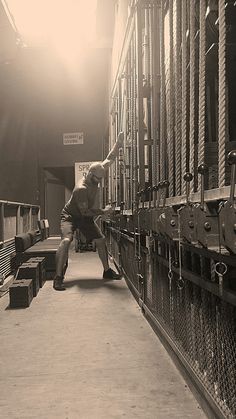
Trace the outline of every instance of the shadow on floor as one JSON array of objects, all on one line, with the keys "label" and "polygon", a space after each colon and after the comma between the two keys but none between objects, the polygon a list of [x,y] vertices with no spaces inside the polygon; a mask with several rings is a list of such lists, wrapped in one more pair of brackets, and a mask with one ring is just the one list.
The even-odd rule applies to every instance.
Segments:
[{"label": "shadow on floor", "polygon": [[94,289],[104,287],[116,290],[117,291],[122,292],[126,290],[126,289],[122,287],[122,288],[116,286],[116,284],[120,282],[122,280],[113,280],[95,279],[91,279],[87,278],[85,279],[74,279],[66,281],[65,282],[65,286],[66,288],[70,288],[76,286],[82,289]]}]

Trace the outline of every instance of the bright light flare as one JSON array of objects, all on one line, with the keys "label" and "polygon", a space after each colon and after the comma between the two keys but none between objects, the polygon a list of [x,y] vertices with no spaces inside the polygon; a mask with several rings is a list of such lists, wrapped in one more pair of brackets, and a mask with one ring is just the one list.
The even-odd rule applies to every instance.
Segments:
[{"label": "bright light flare", "polygon": [[95,29],[96,23],[96,6],[97,0],[17,0],[7,0],[8,7],[15,21],[15,23],[26,45],[30,47],[47,45],[55,49],[55,50],[66,63],[70,64],[77,59],[86,48],[94,42],[96,33]]}]

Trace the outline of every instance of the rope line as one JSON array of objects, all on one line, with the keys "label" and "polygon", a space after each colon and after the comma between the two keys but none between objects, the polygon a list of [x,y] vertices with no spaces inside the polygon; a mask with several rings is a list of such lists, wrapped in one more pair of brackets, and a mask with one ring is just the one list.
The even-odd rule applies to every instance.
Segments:
[{"label": "rope line", "polygon": [[175,42],[174,54],[175,56],[175,150],[176,172],[176,194],[179,195],[181,194],[181,132],[181,114],[182,110],[181,101],[181,48],[181,15],[180,2],[175,2],[174,16],[174,20],[175,36],[174,34]]},{"label": "rope line", "polygon": [[169,186],[169,196],[173,196],[175,191],[175,178],[174,173],[175,169],[174,160],[174,106],[174,98],[173,85],[174,87],[173,78],[173,20],[173,0],[170,0],[169,7],[169,32],[170,36],[169,45],[169,80],[168,103],[168,107],[169,111],[167,116],[168,120],[168,146],[169,162],[168,179],[170,183]]},{"label": "rope line", "polygon": [[[198,164],[204,163],[205,155],[205,112],[206,100],[205,96],[206,84],[205,56],[206,48],[206,33],[205,20],[206,4],[205,0],[200,0],[200,10],[199,14],[200,20],[199,43],[199,121],[198,126],[199,124],[198,133]],[[198,179],[198,191],[200,191],[201,185],[201,178],[199,174]]]},{"label": "rope line", "polygon": [[226,132],[226,32],[225,9],[225,0],[219,0],[219,102],[218,100],[219,105],[218,109],[219,113],[218,121],[219,140],[218,147],[219,159],[218,163],[219,167],[219,187],[223,187],[225,184],[225,154]]},{"label": "rope line", "polygon": [[[190,147],[190,152],[189,171],[194,175],[195,147],[194,141],[195,135],[195,0],[189,0],[190,14],[190,131],[189,135]],[[190,193],[194,193],[194,182],[190,182]]]},{"label": "rope line", "polygon": [[166,123],[165,116],[166,105],[165,100],[165,67],[164,63],[165,59],[164,48],[164,20],[165,14],[163,1],[161,4],[161,8],[160,31],[160,46],[161,68],[161,95],[160,100],[161,104],[160,111],[160,179],[163,180],[165,179],[166,169],[168,162],[166,162],[166,157],[165,153],[166,149],[165,144],[166,140],[165,136],[166,132],[166,128],[165,123]]},{"label": "rope line", "polygon": [[[186,0],[182,0],[182,122],[181,126],[182,136],[182,147],[181,152],[182,160],[181,164],[182,172],[182,177],[186,172],[186,166],[187,144],[187,74],[186,70],[187,52],[186,32],[187,26],[186,12],[187,8],[187,4]],[[182,181],[182,186],[181,193],[184,194],[186,193],[186,183]]]}]

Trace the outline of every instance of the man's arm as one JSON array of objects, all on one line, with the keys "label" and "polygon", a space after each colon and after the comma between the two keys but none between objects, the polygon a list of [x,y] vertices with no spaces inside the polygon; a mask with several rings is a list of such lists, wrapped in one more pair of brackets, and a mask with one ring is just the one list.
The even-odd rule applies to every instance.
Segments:
[{"label": "man's arm", "polygon": [[87,191],[84,189],[80,189],[74,192],[74,198],[76,201],[79,212],[82,216],[89,217],[93,216],[91,217],[97,216],[104,215],[110,211],[111,211],[110,208],[101,209],[97,208],[88,208],[88,204]]},{"label": "man's arm", "polygon": [[117,141],[116,142],[109,153],[108,154],[106,158],[102,163],[103,167],[106,169],[114,162],[119,152],[119,147],[120,149],[123,145],[124,139],[124,133],[122,132],[121,131],[118,135]]}]

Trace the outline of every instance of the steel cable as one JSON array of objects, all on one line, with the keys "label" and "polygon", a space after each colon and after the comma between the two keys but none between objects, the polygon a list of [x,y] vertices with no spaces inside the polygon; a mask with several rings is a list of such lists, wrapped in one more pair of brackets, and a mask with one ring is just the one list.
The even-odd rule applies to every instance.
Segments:
[{"label": "steel cable", "polygon": [[[190,153],[189,170],[194,176],[195,158],[195,140],[194,142],[195,134],[195,63],[195,6],[195,0],[189,0],[190,14],[190,122],[189,131]],[[190,192],[193,193],[194,191],[194,182],[190,182]]]},{"label": "steel cable", "polygon": [[[134,32],[134,76],[133,80],[134,84],[133,88],[134,100],[134,110],[133,108],[134,114],[134,149],[133,158],[134,168],[133,195],[133,202],[135,202],[136,201],[137,187],[138,178],[137,177],[138,172],[137,163],[137,85],[138,81],[137,70],[137,62],[136,55],[137,47],[136,49],[137,38]],[[139,166],[139,173],[141,169]]]},{"label": "steel cable", "polygon": [[225,153],[226,131],[226,32],[225,9],[225,0],[219,0],[219,105],[218,109],[219,113],[218,121],[219,139],[218,145],[219,161],[218,160],[219,167],[219,187],[223,187],[225,184]]},{"label": "steel cable", "polygon": [[174,173],[175,173],[174,150],[174,94],[173,89],[174,85],[173,80],[173,25],[173,0],[170,0],[169,7],[169,32],[170,36],[169,45],[169,81],[168,104],[168,150],[169,160],[168,175],[168,179],[170,183],[169,186],[169,196],[174,196],[175,190],[175,178]]},{"label": "steel cable", "polygon": [[130,165],[131,185],[131,196],[132,206],[135,200],[133,184],[134,184],[134,66],[134,35],[131,42],[131,51],[130,56],[131,62],[130,67],[131,71],[130,82],[130,114],[131,134],[131,146]]},{"label": "steel cable", "polygon": [[128,166],[128,196],[129,208],[131,208],[132,200],[132,194],[131,190],[132,186],[131,187],[132,183],[131,162],[131,151],[132,149],[131,132],[132,127],[131,122],[131,112],[132,114],[131,107],[132,100],[131,95],[131,47],[130,45],[127,56],[128,57],[127,62],[127,79],[128,89],[127,87],[128,95],[128,122],[129,142],[129,147],[127,148],[128,154],[127,158]]},{"label": "steel cable", "polygon": [[[206,45],[206,31],[205,22],[206,4],[205,0],[200,0],[200,11],[199,15],[200,19],[199,44],[199,118],[198,127],[199,125],[198,134],[198,164],[204,163],[205,157],[205,113],[206,97],[205,99],[206,81],[205,57]],[[201,180],[199,174],[198,181],[198,192],[201,187]]]},{"label": "steel cable", "polygon": [[[182,0],[182,124],[181,122],[182,139],[181,154],[182,158],[181,165],[182,173],[182,177],[186,172],[186,167],[187,145],[187,70],[186,72],[187,50],[186,35],[187,21],[186,16],[187,4],[186,0]],[[182,182],[181,194],[186,194],[186,183]]]},{"label": "steel cable", "polygon": [[153,94],[154,98],[153,99],[154,103],[153,110],[153,117],[155,121],[154,130],[154,142],[155,164],[156,170],[155,168],[154,184],[157,185],[160,180],[160,168],[159,164],[160,160],[160,44],[159,40],[160,22],[160,7],[156,4],[154,4],[154,16],[153,31],[154,35],[153,44],[153,51],[154,55],[153,64],[153,69],[154,81]]},{"label": "steel cable", "polygon": [[166,142],[166,121],[165,116],[166,112],[165,93],[165,67],[164,62],[165,64],[164,43],[164,5],[162,0],[161,7],[160,30],[160,46],[161,68],[161,95],[160,100],[161,104],[160,113],[160,176],[161,180],[164,180],[166,176],[166,167],[168,163],[166,160],[166,154],[165,156],[166,148],[165,144]]},{"label": "steel cable", "polygon": [[175,56],[175,138],[175,144],[176,176],[176,194],[179,195],[181,194],[181,133],[181,113],[182,109],[181,102],[181,76],[180,78],[181,70],[181,53],[180,55],[181,47],[181,39],[180,35],[181,31],[181,21],[180,4],[179,0],[175,1],[175,48],[174,52]]},{"label": "steel cable", "polygon": [[[150,23],[149,30],[149,46],[150,68],[150,87],[151,115],[150,119],[151,123],[151,135],[152,145],[150,148],[152,151],[151,157],[152,165],[152,172],[151,177],[153,186],[156,183],[157,168],[156,161],[156,146],[157,148],[156,139],[156,121],[155,104],[156,96],[155,98],[156,93],[155,66],[155,59],[156,55],[155,55],[153,46],[154,40],[154,8],[152,4],[149,10],[149,19]],[[150,173],[149,176],[150,179]]]}]

